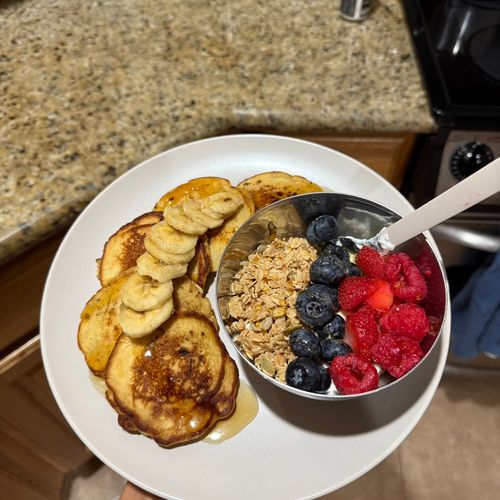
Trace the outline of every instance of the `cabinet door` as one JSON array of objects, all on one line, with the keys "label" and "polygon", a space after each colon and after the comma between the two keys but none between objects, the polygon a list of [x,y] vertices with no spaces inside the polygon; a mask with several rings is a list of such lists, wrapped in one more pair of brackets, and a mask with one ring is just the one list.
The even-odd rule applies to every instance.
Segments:
[{"label": "cabinet door", "polygon": [[39,338],[38,335],[0,361],[0,498],[25,499],[60,498],[65,496],[72,478],[84,465],[89,463],[93,456],[69,427],[59,410],[50,390],[43,367],[39,345]]}]

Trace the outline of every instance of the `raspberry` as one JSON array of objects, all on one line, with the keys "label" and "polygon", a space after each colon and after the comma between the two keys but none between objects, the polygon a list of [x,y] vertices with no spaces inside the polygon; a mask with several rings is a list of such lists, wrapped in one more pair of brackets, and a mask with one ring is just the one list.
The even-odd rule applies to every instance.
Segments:
[{"label": "raspberry", "polygon": [[346,354],[348,355],[335,357],[329,367],[330,374],[337,389],[342,394],[357,394],[376,389],[378,386],[378,375],[375,367],[365,360],[354,354]]},{"label": "raspberry", "polygon": [[356,256],[356,263],[359,267],[364,275],[370,277],[379,278],[383,278],[385,274],[385,262],[383,257],[374,249],[370,247],[366,246],[360,250]]},{"label": "raspberry", "polygon": [[418,342],[410,338],[402,336],[395,336],[388,333],[384,333],[380,335],[378,342],[372,348],[372,356],[374,361],[380,365],[395,378],[399,378],[416,366],[423,356],[423,352]]},{"label": "raspberry", "polygon": [[418,342],[420,342],[429,331],[430,327],[429,321],[423,308],[415,304],[401,304],[392,307],[388,313],[380,318],[379,324],[383,331],[391,333],[398,336],[406,336]]},{"label": "raspberry", "polygon": [[376,282],[378,289],[368,297],[365,301],[365,303],[378,312],[384,312],[388,311],[391,307],[393,303],[394,296],[391,290],[391,288],[388,282],[384,280],[380,279],[376,279]]},{"label": "raspberry", "polygon": [[344,278],[340,284],[338,298],[341,309],[348,311],[353,311],[359,307],[363,302],[367,298],[374,292],[376,291],[378,287],[375,278],[353,276]]},{"label": "raspberry", "polygon": [[371,348],[378,341],[379,333],[375,313],[367,308],[359,311],[348,314],[346,320],[344,340],[350,345],[354,352],[365,358],[370,359],[371,357]]},{"label": "raspberry", "polygon": [[395,296],[406,302],[419,302],[424,299],[427,293],[427,288],[425,280],[417,267],[411,258],[405,252],[400,252],[388,256],[386,260],[385,272],[385,276],[391,284],[391,289]]}]

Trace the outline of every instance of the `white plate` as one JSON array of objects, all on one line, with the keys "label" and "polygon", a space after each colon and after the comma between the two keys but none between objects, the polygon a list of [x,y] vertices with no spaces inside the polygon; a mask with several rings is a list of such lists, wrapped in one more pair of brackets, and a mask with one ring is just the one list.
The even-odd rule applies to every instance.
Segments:
[{"label": "white plate", "polygon": [[407,201],[385,180],[358,162],[336,151],[307,142],[278,136],[258,135],[234,135],[198,141],[170,150],[144,162],[121,177],[106,189],[85,209],[66,236],[51,267],[44,294],[41,316],[41,341],[43,358],[50,385],[63,414],[83,442],[105,463],[128,480],[155,494],[172,499],[299,499],[322,496],[346,484],[368,471],[394,450],[415,426],[430,402],[441,377],[449,344],[449,314],[439,343],[411,377],[379,394],[351,401],[325,402],[302,399],[265,382],[241,363],[229,341],[225,340],[231,355],[238,361],[241,377],[250,382],[259,397],[260,410],[253,422],[234,438],[217,445],[200,442],[170,450],[163,449],[144,436],[128,434],[118,426],[115,413],[89,380],[89,372],[77,345],[76,335],[80,313],[85,303],[98,288],[95,259],[100,256],[105,241],[120,226],[142,213],[150,210],[163,193],[190,178],[204,176],[222,176],[236,183],[259,172],[277,170],[303,175],[322,186],[368,198],[403,214],[413,210]]}]

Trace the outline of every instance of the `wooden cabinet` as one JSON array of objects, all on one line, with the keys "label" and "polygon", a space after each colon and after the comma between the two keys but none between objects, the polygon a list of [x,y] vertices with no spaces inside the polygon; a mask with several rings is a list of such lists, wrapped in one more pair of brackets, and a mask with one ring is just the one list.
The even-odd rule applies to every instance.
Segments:
[{"label": "wooden cabinet", "polygon": [[415,143],[416,133],[398,133],[368,133],[324,134],[320,133],[300,134],[290,134],[297,137],[324,145],[353,157],[374,170],[396,187],[400,188],[406,169],[407,165]]},{"label": "wooden cabinet", "polygon": [[[43,286],[52,260],[63,235],[58,234],[42,242],[33,248],[0,267],[0,498],[27,499],[58,498],[64,497],[71,478],[93,457],[67,425],[57,406],[48,386],[41,359],[38,335],[38,323]],[[406,133],[362,134],[289,133],[288,134],[318,143],[345,153],[359,160],[379,173],[395,186],[399,188],[415,139],[415,134]]]}]

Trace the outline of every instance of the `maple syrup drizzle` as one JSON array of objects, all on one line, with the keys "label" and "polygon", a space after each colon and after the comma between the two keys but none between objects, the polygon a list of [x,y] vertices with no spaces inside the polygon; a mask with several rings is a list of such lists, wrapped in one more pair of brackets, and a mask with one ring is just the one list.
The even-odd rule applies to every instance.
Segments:
[{"label": "maple syrup drizzle", "polygon": [[230,418],[218,422],[214,429],[204,438],[204,441],[211,444],[218,444],[236,435],[254,419],[258,412],[259,406],[258,400],[252,388],[244,381],[240,379],[240,384],[238,394],[236,400],[236,410]]}]

